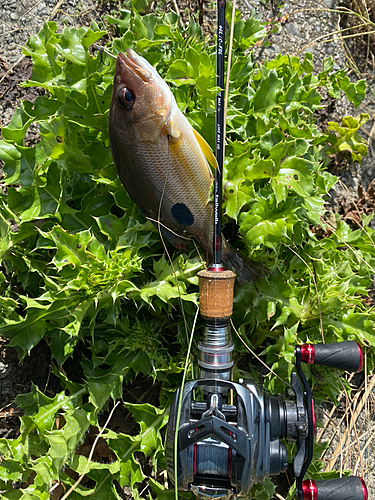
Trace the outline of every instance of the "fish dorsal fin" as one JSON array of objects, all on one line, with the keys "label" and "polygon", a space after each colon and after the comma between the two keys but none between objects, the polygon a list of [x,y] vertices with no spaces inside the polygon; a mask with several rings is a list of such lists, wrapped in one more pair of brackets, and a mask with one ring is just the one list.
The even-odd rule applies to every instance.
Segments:
[{"label": "fish dorsal fin", "polygon": [[193,128],[192,129],[195,137],[200,147],[208,162],[212,167],[217,168],[218,168],[218,164],[215,156],[212,150],[209,145],[203,137]]}]

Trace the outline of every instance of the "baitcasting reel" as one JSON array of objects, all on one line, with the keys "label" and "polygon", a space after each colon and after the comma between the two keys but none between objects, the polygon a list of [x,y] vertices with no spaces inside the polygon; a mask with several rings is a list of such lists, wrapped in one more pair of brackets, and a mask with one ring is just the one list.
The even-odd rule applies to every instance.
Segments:
[{"label": "baitcasting reel", "polygon": [[[362,479],[354,476],[328,480],[303,480],[313,456],[313,441],[315,428],[314,405],[311,389],[301,367],[301,362],[329,366],[350,371],[359,371],[362,367],[363,358],[361,349],[356,342],[348,341],[334,344],[314,345],[308,344],[295,347],[296,371],[291,374],[291,386],[295,395],[295,401],[281,400],[265,392],[253,380],[240,380],[238,384],[230,380],[233,363],[232,355],[233,347],[230,336],[228,319],[232,313],[228,302],[225,298],[228,287],[230,271],[210,269],[199,273],[201,289],[200,310],[205,322],[203,340],[199,345],[199,363],[201,370],[201,379],[187,382],[175,395],[171,408],[167,434],[166,457],[169,475],[181,491],[192,491],[199,499],[227,499],[247,496],[253,484],[286,471],[288,464],[287,450],[284,441],[296,442],[296,454],[293,460],[293,473],[296,477],[297,500],[368,500],[367,489]],[[216,295],[223,289],[219,306],[207,303],[204,297],[210,297],[209,288],[214,286]],[[175,464],[175,438],[177,432],[177,464]],[[175,478],[175,465],[178,474]],[[198,392],[202,398],[197,399]],[[178,420],[179,406],[181,410]]]}]

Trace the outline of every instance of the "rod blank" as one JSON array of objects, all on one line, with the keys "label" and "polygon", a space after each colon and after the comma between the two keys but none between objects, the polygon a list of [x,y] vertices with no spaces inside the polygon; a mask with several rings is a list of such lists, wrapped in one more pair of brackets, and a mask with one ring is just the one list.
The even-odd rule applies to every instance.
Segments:
[{"label": "rod blank", "polygon": [[217,96],[216,105],[216,158],[218,163],[218,167],[215,171],[214,196],[214,214],[213,263],[217,265],[221,264],[221,236],[222,214],[222,182],[224,158],[223,156],[224,140],[224,70],[225,42],[225,16],[226,0],[218,0],[217,5],[218,14],[217,37],[217,86],[221,89]]}]

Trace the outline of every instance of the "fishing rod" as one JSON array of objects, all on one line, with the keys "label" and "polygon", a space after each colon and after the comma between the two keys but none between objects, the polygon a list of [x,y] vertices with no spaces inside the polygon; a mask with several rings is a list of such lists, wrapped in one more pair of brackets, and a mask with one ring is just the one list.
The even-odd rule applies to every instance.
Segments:
[{"label": "fishing rod", "polygon": [[[349,341],[332,344],[316,345],[308,344],[295,347],[296,371],[291,373],[291,386],[296,400],[279,399],[267,393],[253,379],[232,381],[233,349],[229,324],[233,307],[233,293],[236,274],[225,269],[221,262],[222,179],[224,162],[225,118],[224,107],[225,0],[217,0],[218,19],[217,26],[217,85],[220,89],[216,103],[216,156],[218,167],[215,171],[214,189],[213,260],[205,270],[199,272],[200,312],[203,322],[202,340],[198,343],[198,364],[200,368],[200,379],[189,381],[176,391],[171,407],[167,431],[166,460],[169,476],[180,491],[192,491],[198,498],[206,500],[225,500],[248,496],[253,485],[269,477],[278,475],[291,468],[296,481],[296,495],[298,500],[368,500],[367,488],[362,479],[355,476],[325,480],[303,479],[313,458],[313,442],[315,430],[314,403],[310,386],[302,369],[302,363],[323,365],[354,372],[361,370],[363,363],[362,350],[356,342]],[[296,453],[290,465],[285,441],[296,443]]]},{"label": "fishing rod", "polygon": [[224,160],[224,145],[225,135],[224,112],[224,92],[225,54],[225,18],[226,0],[218,0],[217,47],[216,56],[217,78],[217,87],[220,89],[217,95],[216,104],[216,137],[215,152],[218,166],[215,170],[214,191],[214,218],[213,241],[213,266],[221,266],[221,233],[222,211],[222,184]]}]

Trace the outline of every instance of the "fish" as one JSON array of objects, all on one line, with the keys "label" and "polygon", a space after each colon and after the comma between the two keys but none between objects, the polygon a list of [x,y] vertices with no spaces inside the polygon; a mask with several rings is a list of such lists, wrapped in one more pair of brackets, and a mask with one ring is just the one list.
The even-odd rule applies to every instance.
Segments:
[{"label": "fish", "polygon": [[[111,151],[118,175],[129,195],[146,217],[154,223],[174,247],[187,252],[193,238],[202,248],[208,264],[212,263],[213,255],[213,204],[209,200],[213,177],[210,166],[217,167],[216,158],[207,142],[191,125],[179,108],[169,87],[156,70],[148,61],[133,50],[128,48],[125,54],[120,52],[117,57],[113,88],[109,114],[109,134]],[[244,283],[264,276],[264,267],[249,259],[233,247],[222,236],[222,264],[236,273],[239,281]]]}]

